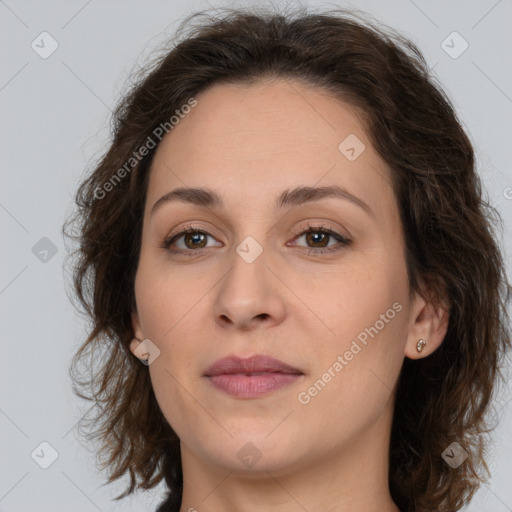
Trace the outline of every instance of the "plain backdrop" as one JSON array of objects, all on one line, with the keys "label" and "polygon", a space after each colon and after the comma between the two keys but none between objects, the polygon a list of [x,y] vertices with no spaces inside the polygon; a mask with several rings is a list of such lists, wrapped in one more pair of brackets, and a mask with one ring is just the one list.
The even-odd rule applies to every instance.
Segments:
[{"label": "plain backdrop", "polygon": [[[109,118],[130,73],[146,63],[153,50],[172,36],[180,21],[191,12],[221,6],[244,6],[245,2],[187,1],[116,1],[82,0],[45,2],[4,0],[0,2],[0,39],[2,48],[0,74],[2,177],[0,196],[1,247],[0,290],[2,356],[0,360],[0,512],[38,512],[153,511],[162,498],[163,486],[116,503],[110,500],[124,488],[124,482],[104,487],[105,475],[97,472],[93,453],[78,442],[75,425],[86,406],[72,395],[68,373],[70,359],[85,334],[85,323],[68,301],[63,263],[66,250],[61,234],[62,224],[71,211],[76,187],[89,165],[107,146],[109,140]],[[511,135],[512,93],[512,38],[511,34],[512,4],[511,0],[451,1],[396,0],[384,2],[366,0],[357,2],[307,3],[312,11],[332,6],[357,7],[412,39],[423,52],[433,72],[449,95],[476,148],[479,169],[487,195],[504,219],[503,242],[510,276],[512,211]],[[512,512],[512,406],[510,386],[503,386],[496,400],[496,413],[501,421],[492,438],[488,457],[493,478],[483,486],[467,510],[473,512]]]}]

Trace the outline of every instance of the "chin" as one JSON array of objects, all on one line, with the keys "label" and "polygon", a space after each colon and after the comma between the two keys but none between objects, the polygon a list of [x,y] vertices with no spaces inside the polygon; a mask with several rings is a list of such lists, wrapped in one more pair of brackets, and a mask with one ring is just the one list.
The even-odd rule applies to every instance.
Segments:
[{"label": "chin", "polygon": [[200,447],[201,457],[208,459],[214,464],[222,467],[230,471],[245,473],[249,475],[256,475],[262,472],[285,472],[287,468],[297,463],[303,454],[298,452],[297,444],[292,435],[284,431],[277,435],[269,434],[273,429],[262,429],[261,433],[255,433],[253,427],[250,434],[246,432],[240,432],[224,442],[215,441],[210,445],[204,445]]}]

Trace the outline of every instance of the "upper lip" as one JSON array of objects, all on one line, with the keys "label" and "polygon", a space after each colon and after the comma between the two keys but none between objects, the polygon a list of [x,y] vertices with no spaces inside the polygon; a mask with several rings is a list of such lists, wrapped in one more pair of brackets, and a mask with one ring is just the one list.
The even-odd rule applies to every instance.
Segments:
[{"label": "upper lip", "polygon": [[218,360],[205,371],[205,376],[213,376],[225,374],[237,374],[242,373],[246,374],[257,373],[277,373],[302,375],[304,373],[299,370],[277,359],[264,355],[257,355],[245,358],[232,355]]}]

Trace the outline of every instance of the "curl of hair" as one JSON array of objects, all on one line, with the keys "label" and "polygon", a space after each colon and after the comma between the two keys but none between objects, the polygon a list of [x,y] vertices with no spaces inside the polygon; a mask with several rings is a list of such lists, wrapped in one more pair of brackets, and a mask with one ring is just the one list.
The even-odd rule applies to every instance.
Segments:
[{"label": "curl of hair", "polygon": [[[133,492],[136,486],[149,490],[164,478],[170,491],[159,511],[179,511],[183,484],[179,440],[156,403],[147,368],[130,353],[128,346],[133,336],[131,312],[135,310],[134,281],[140,251],[143,211],[151,162],[159,144],[134,164],[133,158],[157,128],[194,97],[214,83],[251,83],[268,79],[298,80],[322,89],[352,106],[362,118],[373,146],[391,169],[391,180],[398,204],[406,243],[406,262],[411,290],[450,310],[449,329],[441,346],[430,356],[416,360],[405,359],[398,382],[390,447],[389,484],[392,497],[402,511],[455,511],[467,504],[484,478],[477,469],[486,468],[484,435],[490,431],[486,418],[500,370],[500,362],[511,345],[506,306],[511,293],[493,226],[501,217],[483,196],[475,165],[473,148],[442,88],[437,86],[417,46],[399,34],[376,26],[368,17],[341,8],[311,15],[306,12],[282,13],[253,8],[249,10],[222,9],[222,17],[203,12],[188,17],[180,26],[174,46],[147,67],[118,105],[113,115],[113,140],[104,156],[80,187],[76,195],[77,211],[63,227],[65,234],[79,243],[74,253],[73,289],[92,324],[87,338],[74,357],[70,368],[76,394],[95,403],[97,427],[90,436],[101,441],[100,455],[107,455],[103,466],[110,469],[109,483],[129,473],[130,486],[117,500]],[[440,456],[452,442],[457,442],[470,454],[467,460],[454,470]],[[113,175],[128,162],[133,162],[131,171],[113,183]],[[99,371],[94,370],[93,356],[101,354]],[[90,370],[88,379],[80,369],[81,363]],[[72,225],[76,231],[65,233]]]}]

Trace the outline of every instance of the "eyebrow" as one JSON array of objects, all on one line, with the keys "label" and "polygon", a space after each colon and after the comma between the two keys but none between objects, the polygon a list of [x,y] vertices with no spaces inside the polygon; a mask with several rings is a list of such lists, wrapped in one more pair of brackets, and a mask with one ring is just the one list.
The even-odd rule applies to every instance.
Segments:
[{"label": "eyebrow", "polygon": [[[282,208],[289,206],[295,206],[325,198],[335,198],[347,200],[358,206],[374,218],[374,214],[370,207],[362,200],[341,187],[334,185],[321,187],[299,186],[293,189],[287,189],[282,192],[277,199],[276,206]],[[200,206],[222,209],[224,204],[221,196],[213,190],[206,188],[180,187],[169,192],[158,199],[152,207],[151,216],[164,205],[175,201],[192,204]]]}]

